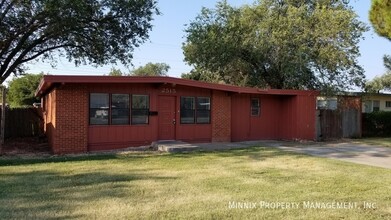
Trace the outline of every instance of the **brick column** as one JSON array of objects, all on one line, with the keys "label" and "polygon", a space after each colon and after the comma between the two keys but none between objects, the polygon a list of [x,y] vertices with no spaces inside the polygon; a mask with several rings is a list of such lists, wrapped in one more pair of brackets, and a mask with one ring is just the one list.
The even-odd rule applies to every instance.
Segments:
[{"label": "brick column", "polygon": [[56,89],[56,108],[55,119],[56,121],[54,129],[54,137],[52,141],[52,149],[55,154],[78,153],[87,152],[88,132],[88,104],[89,98],[85,86],[74,84],[66,84]]},{"label": "brick column", "polygon": [[218,91],[214,90],[212,94],[212,104],[211,102],[212,107],[211,111],[212,123],[212,142],[231,142],[231,97],[225,92]]}]

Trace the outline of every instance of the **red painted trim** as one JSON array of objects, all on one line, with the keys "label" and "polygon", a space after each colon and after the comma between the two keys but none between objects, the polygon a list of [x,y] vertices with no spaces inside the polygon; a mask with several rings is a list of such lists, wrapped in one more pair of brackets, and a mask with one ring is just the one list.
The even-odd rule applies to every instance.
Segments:
[{"label": "red painted trim", "polygon": [[45,75],[41,81],[38,88],[36,92],[36,96],[41,96],[47,92],[54,84],[59,83],[63,84],[70,83],[82,83],[86,84],[97,83],[122,83],[138,83],[167,84],[171,84],[195,87],[216,90],[238,93],[255,94],[285,95],[306,95],[311,96],[318,95],[320,91],[308,90],[289,90],[267,89],[263,89],[246,87],[242,87],[230,85],[222,84],[211,83],[199,81],[170,77],[148,76],[149,77],[127,76],[78,76],[56,75]]}]

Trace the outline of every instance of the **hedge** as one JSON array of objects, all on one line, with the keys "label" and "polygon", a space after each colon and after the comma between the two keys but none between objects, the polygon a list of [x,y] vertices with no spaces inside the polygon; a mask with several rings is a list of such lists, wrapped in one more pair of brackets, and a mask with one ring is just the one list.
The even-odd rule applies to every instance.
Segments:
[{"label": "hedge", "polygon": [[362,126],[362,131],[363,137],[382,137],[391,136],[391,112],[378,111],[380,112],[365,113],[361,114],[363,115]]}]

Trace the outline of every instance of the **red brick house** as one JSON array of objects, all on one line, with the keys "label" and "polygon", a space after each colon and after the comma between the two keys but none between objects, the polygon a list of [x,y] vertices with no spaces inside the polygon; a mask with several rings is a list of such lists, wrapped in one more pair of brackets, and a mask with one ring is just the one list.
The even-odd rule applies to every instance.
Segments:
[{"label": "red brick house", "polygon": [[158,140],[181,140],[187,142],[222,142],[270,139],[278,140],[283,139],[291,140],[296,139],[316,140],[316,103],[317,91],[282,90],[251,88],[209,83],[168,77],[69,76],[48,76],[43,77],[36,94],[41,97],[44,114],[45,131],[52,149],[55,154],[74,153],[113,149],[145,145]]}]

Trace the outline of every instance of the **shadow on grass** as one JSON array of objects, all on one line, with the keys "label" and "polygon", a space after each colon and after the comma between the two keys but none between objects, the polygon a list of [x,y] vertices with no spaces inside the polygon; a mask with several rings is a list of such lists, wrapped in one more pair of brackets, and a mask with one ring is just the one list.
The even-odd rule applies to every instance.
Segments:
[{"label": "shadow on grass", "polygon": [[100,153],[66,156],[58,156],[42,157],[30,158],[8,157],[0,158],[0,166],[32,165],[33,164],[50,163],[71,162],[115,160],[130,159],[140,159],[153,157],[174,158],[194,158],[208,156],[212,155],[216,157],[247,157],[253,160],[264,160],[268,158],[289,155],[303,158],[304,154],[283,151],[272,147],[266,147],[254,146],[245,148],[224,150],[208,151],[196,151],[176,153],[161,153],[145,152],[124,154],[112,153]]},{"label": "shadow on grass", "polygon": [[[145,170],[139,169],[135,169],[126,174],[114,174],[106,172],[90,172],[71,174],[67,174],[67,172],[39,171],[24,172],[18,173],[6,173],[0,174],[0,215],[2,219],[61,219],[88,218],[78,213],[78,209],[83,209],[84,204],[94,211],[94,203],[103,200],[121,199],[126,200],[136,194],[142,192],[137,192],[137,187],[132,187],[134,182],[142,180],[161,182],[174,179],[177,177],[152,175]],[[80,213],[87,213],[91,210],[84,210]]]},{"label": "shadow on grass", "polygon": [[168,154],[163,156],[167,157],[178,158],[190,158],[207,156],[212,155],[216,157],[246,157],[250,159],[259,161],[277,157],[289,155],[290,156],[300,157],[304,157],[307,155],[303,154],[297,153],[279,150],[279,149],[272,147],[253,146],[253,147],[242,148],[238,149],[219,150],[213,151],[197,151],[177,153]]},{"label": "shadow on grass", "polygon": [[118,155],[114,154],[99,154],[97,155],[84,155],[76,156],[78,155],[72,156],[62,156],[40,157],[29,158],[11,157],[7,157],[1,158],[0,156],[0,166],[26,165],[45,163],[71,162],[86,161],[107,160],[120,158]]}]

